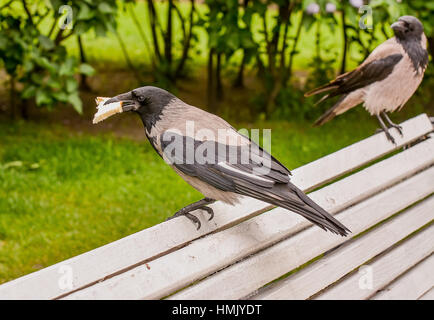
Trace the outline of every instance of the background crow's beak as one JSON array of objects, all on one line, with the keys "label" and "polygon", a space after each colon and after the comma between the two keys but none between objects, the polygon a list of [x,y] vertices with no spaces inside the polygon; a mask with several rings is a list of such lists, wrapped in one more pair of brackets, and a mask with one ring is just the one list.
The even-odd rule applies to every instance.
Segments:
[{"label": "background crow's beak", "polygon": [[399,33],[403,33],[405,30],[405,26],[403,22],[399,20],[398,21],[392,24],[391,27],[395,32]]}]

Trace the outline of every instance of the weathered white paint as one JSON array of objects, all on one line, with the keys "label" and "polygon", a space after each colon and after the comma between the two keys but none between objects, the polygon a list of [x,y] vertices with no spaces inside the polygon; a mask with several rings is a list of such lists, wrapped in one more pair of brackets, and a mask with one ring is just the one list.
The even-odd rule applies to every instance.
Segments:
[{"label": "weathered white paint", "polygon": [[[205,275],[215,270],[219,263],[224,263],[226,259],[235,257],[241,258],[246,255],[246,243],[251,247],[260,246],[266,241],[278,240],[279,234],[289,234],[300,229],[300,225],[306,225],[303,219],[296,216],[291,217],[280,212],[269,212],[211,236],[195,241],[189,246],[150,262],[148,266],[141,266],[88,288],[72,294],[67,298],[92,299],[151,299],[160,298],[195,281],[197,276]],[[346,241],[346,239],[326,232],[316,227],[312,227],[219,272],[201,282],[175,294],[170,298],[191,299],[235,299],[240,298],[320,254]],[[429,174],[421,173],[339,214],[338,218],[356,234],[377,223],[434,191],[434,186],[431,182],[434,177],[434,170]]]},{"label": "weathered white paint", "polygon": [[[365,235],[352,241],[291,276],[265,288],[257,295],[251,299],[307,299],[365,263],[423,226],[428,223],[433,219],[434,197],[419,204],[402,213],[396,218],[386,222]],[[434,167],[431,169],[434,174]]]},{"label": "weathered white paint", "polygon": [[362,291],[359,286],[360,274],[354,274],[333,286],[317,297],[317,299],[368,299],[395,279],[422,260],[431,255],[434,249],[434,225],[417,234],[394,249],[369,264],[372,269],[373,279],[372,288],[364,288]]},{"label": "weathered white paint", "polygon": [[426,292],[421,296],[417,299],[422,300],[434,300],[434,285],[431,289]]},{"label": "weathered white paint", "polygon": [[427,258],[414,267],[391,284],[383,289],[377,294],[370,299],[376,300],[414,300],[418,298],[428,290],[434,286],[434,255]]},{"label": "weathered white paint", "polygon": [[[345,242],[344,238],[330,236],[316,228],[310,228],[306,230],[229,267],[171,296],[172,299],[237,299],[252,295],[258,289],[277,278],[287,273],[321,254]],[[426,196],[432,192],[434,187],[429,179],[424,180],[423,176],[419,175],[381,193],[338,214],[337,218],[345,225],[349,226],[355,235],[401,210],[410,204]],[[429,190],[422,191],[416,187],[420,183]]]},{"label": "weathered white paint", "polygon": [[433,127],[425,113],[402,123],[404,136],[402,137],[391,129],[391,133],[395,139],[396,146],[390,143],[386,138],[383,131],[359,142],[317,160],[309,163],[293,172],[292,180],[297,186],[303,190],[311,190],[342,175],[347,173],[387,154],[405,145],[410,141],[415,139],[419,136],[417,132],[424,131],[428,133],[432,131]]}]

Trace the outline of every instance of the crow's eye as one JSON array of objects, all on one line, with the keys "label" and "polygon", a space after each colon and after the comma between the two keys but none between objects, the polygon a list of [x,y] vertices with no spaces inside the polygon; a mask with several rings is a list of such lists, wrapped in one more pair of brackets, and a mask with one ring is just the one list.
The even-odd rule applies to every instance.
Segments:
[{"label": "crow's eye", "polygon": [[140,102],[144,102],[145,101],[145,97],[143,96],[138,96],[137,100]]}]

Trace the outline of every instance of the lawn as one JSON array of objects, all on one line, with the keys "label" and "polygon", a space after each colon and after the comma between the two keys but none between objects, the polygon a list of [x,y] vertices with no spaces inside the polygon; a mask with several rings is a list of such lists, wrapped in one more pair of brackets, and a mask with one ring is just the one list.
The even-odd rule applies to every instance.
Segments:
[{"label": "lawn", "polygon": [[[0,283],[10,280],[95,248],[161,222],[180,208],[191,202],[200,199],[201,195],[190,187],[169,168],[154,152],[148,143],[140,142],[106,133],[102,134],[79,133],[58,124],[27,122],[0,122]],[[312,128],[309,123],[273,122],[252,124],[246,128],[272,128],[272,153],[291,169],[330,153],[373,133],[376,125],[374,120],[356,121],[360,114],[352,112],[346,119],[342,118],[321,128]]]}]

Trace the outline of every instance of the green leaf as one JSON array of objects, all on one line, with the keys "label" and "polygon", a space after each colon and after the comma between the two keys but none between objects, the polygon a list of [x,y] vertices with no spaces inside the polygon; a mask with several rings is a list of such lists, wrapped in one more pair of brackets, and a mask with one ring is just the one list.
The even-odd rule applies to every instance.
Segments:
[{"label": "green leaf", "polygon": [[96,36],[99,37],[104,37],[106,34],[106,30],[105,26],[101,24],[97,24],[94,29],[95,31]]},{"label": "green leaf", "polygon": [[238,34],[236,33],[231,33],[228,38],[226,42],[226,44],[230,49],[235,50],[239,48],[240,44],[240,39]]},{"label": "green leaf", "polygon": [[48,104],[52,102],[51,98],[48,92],[47,92],[43,89],[41,88],[37,90],[36,95],[36,104],[39,106]]},{"label": "green leaf", "polygon": [[33,70],[34,66],[33,62],[29,59],[25,59],[23,62],[23,65],[24,71],[28,73],[29,72]]},{"label": "green leaf", "polygon": [[75,64],[76,64],[75,58],[71,57],[68,57],[65,61],[60,67],[59,74],[60,76],[67,75],[73,75],[74,73]]},{"label": "green leaf", "polygon": [[112,13],[113,11],[112,7],[107,3],[105,2],[103,2],[98,5],[98,10],[103,13]]},{"label": "green leaf", "polygon": [[68,102],[68,97],[67,93],[63,92],[55,92],[51,95],[58,101],[63,102]]},{"label": "green leaf", "polygon": [[53,41],[49,38],[43,35],[39,35],[38,39],[41,45],[44,49],[49,50],[53,49],[55,45]]},{"label": "green leaf", "polygon": [[33,82],[37,84],[42,84],[43,78],[43,76],[39,73],[32,73],[30,77]]},{"label": "green leaf", "polygon": [[80,35],[83,34],[89,30],[91,26],[91,24],[85,21],[81,21],[83,20],[79,21],[74,25],[74,32],[76,35]]},{"label": "green leaf", "polygon": [[56,68],[54,64],[49,61],[47,57],[36,57],[35,60],[38,65],[50,71],[51,72],[55,72],[56,70]]},{"label": "green leaf", "polygon": [[1,34],[0,35],[0,50],[2,50],[6,49],[6,48],[8,44],[8,38],[5,36]]},{"label": "green leaf", "polygon": [[36,87],[32,85],[29,85],[22,91],[21,96],[23,99],[27,99],[31,97],[35,96],[36,92]]},{"label": "green leaf", "polygon": [[88,20],[94,17],[94,13],[89,7],[89,6],[84,3],[81,3],[79,11],[77,18],[77,20]]},{"label": "green leaf", "polygon": [[68,93],[72,93],[76,91],[78,87],[78,84],[75,78],[68,78],[66,81],[66,90]]},{"label": "green leaf", "polygon": [[60,89],[61,87],[61,81],[59,81],[58,77],[51,77],[47,80],[46,84],[51,88],[56,89]]},{"label": "green leaf", "polygon": [[68,96],[68,102],[71,103],[75,110],[80,114],[82,114],[82,102],[78,94],[79,93],[74,93]]},{"label": "green leaf", "polygon": [[88,76],[89,76],[93,75],[95,71],[93,67],[88,64],[84,63],[82,63],[79,68],[79,72]]}]

